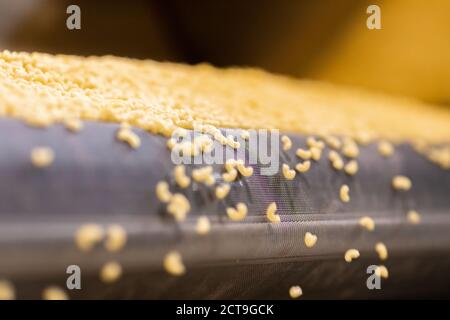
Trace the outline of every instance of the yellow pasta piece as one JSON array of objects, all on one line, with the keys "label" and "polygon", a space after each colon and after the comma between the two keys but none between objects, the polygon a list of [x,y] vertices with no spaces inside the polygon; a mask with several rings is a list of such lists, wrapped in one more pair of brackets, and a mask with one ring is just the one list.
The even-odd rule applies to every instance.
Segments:
[{"label": "yellow pasta piece", "polygon": [[121,225],[117,224],[113,224],[108,227],[106,232],[105,247],[108,251],[112,252],[116,252],[122,249],[125,245],[127,241],[127,235],[126,231]]},{"label": "yellow pasta piece", "polygon": [[197,169],[192,170],[192,177],[196,182],[203,183],[207,185],[211,185],[215,183],[215,178],[213,174],[213,170],[212,166],[207,166]]},{"label": "yellow pasta piece", "polygon": [[118,131],[116,136],[118,140],[125,142],[131,147],[135,149],[139,147],[140,147],[141,143],[139,136],[132,131],[129,127],[128,125],[123,126],[123,124],[120,129]]},{"label": "yellow pasta piece", "polygon": [[373,231],[375,228],[375,222],[372,218],[368,216],[365,216],[360,218],[359,223],[360,225],[369,231]]},{"label": "yellow pasta piece", "polygon": [[316,161],[320,160],[322,152],[322,149],[316,146],[311,148],[310,147],[311,154],[311,158],[315,161]]},{"label": "yellow pasta piece", "polygon": [[175,276],[179,276],[183,275],[186,271],[186,269],[183,263],[182,258],[180,253],[176,251],[171,251],[165,256],[163,264],[164,265],[164,269],[170,274]]},{"label": "yellow pasta piece", "polygon": [[336,149],[340,149],[341,147],[341,141],[337,138],[333,136],[329,136],[325,138],[326,143],[328,144],[330,148]]},{"label": "yellow pasta piece", "polygon": [[308,137],[307,140],[307,144],[310,149],[313,148],[323,149],[325,146],[324,142],[322,141],[317,140],[313,137]]},{"label": "yellow pasta piece", "polygon": [[250,138],[250,134],[249,131],[245,130],[242,130],[241,133],[241,135],[240,135],[243,140],[248,140]]},{"label": "yellow pasta piece", "polygon": [[82,121],[76,118],[72,118],[68,119],[65,119],[64,122],[64,126],[69,130],[73,132],[77,132],[81,130],[83,126],[83,125]]},{"label": "yellow pasta piece", "polygon": [[350,140],[346,140],[343,145],[342,150],[343,155],[350,158],[356,158],[359,154],[359,149],[357,145],[354,141]]},{"label": "yellow pasta piece", "polygon": [[410,179],[408,177],[399,175],[397,176],[395,176],[392,181],[392,185],[394,188],[394,189],[402,191],[408,191],[412,187],[412,183]]},{"label": "yellow pasta piece", "polygon": [[246,167],[245,166],[242,160],[238,161],[237,162],[237,168],[240,174],[245,177],[249,177],[253,175],[253,167],[250,166]]},{"label": "yellow pasta piece", "polygon": [[166,144],[169,149],[171,150],[176,146],[177,142],[174,138],[169,138],[171,139],[168,139]]},{"label": "yellow pasta piece", "polygon": [[420,214],[417,211],[413,210],[409,210],[407,216],[408,221],[412,224],[419,224],[421,220]]},{"label": "yellow pasta piece", "polygon": [[236,169],[232,169],[230,172],[226,172],[222,174],[222,177],[225,182],[231,182],[235,181],[236,178],[238,173]]},{"label": "yellow pasta piece", "polygon": [[385,244],[381,242],[378,242],[375,246],[375,250],[377,253],[381,261],[382,260],[386,260],[388,257],[388,252],[387,248]]},{"label": "yellow pasta piece", "polygon": [[388,157],[392,155],[394,151],[394,148],[390,142],[386,141],[380,141],[378,145],[378,150],[381,155],[385,157]]},{"label": "yellow pasta piece", "polygon": [[167,206],[167,210],[169,214],[173,215],[176,221],[184,221],[186,218],[187,213],[190,211],[190,205],[189,201],[183,194],[177,193],[171,197]]},{"label": "yellow pasta piece", "polygon": [[236,207],[236,209],[231,207],[227,208],[227,214],[229,218],[233,221],[239,221],[244,219],[247,215],[248,210],[246,205],[243,203],[238,203]]},{"label": "yellow pasta piece", "polygon": [[78,248],[82,251],[88,251],[92,249],[95,245],[103,240],[105,232],[102,226],[97,224],[84,224],[76,231],[75,238],[75,242]]},{"label": "yellow pasta piece", "polygon": [[344,169],[345,173],[347,173],[349,175],[355,175],[357,172],[359,168],[358,163],[356,160],[351,160],[345,165]]},{"label": "yellow pasta piece", "polygon": [[296,150],[296,155],[300,158],[304,160],[308,160],[311,159],[312,155],[312,152],[309,150],[305,150],[300,148]]},{"label": "yellow pasta piece", "polygon": [[304,238],[304,242],[306,246],[306,247],[311,248],[315,245],[318,239],[317,235],[315,235],[309,232],[306,232]]},{"label": "yellow pasta piece", "polygon": [[284,177],[288,180],[292,180],[294,179],[296,175],[296,171],[289,168],[290,167],[286,164],[283,164],[282,167],[282,172]]},{"label": "yellow pasta piece", "polygon": [[224,199],[228,194],[231,188],[229,184],[223,184],[218,186],[217,185],[215,193],[217,198],[220,199]]},{"label": "yellow pasta piece", "polygon": [[169,191],[169,187],[168,183],[164,181],[161,181],[157,183],[156,188],[156,193],[157,197],[161,202],[165,203],[169,202],[172,196],[171,192]]},{"label": "yellow pasta piece", "polygon": [[346,203],[350,201],[349,191],[349,187],[346,185],[342,185],[340,189],[340,197],[341,201]]},{"label": "yellow pasta piece", "polygon": [[311,166],[311,162],[308,160],[302,163],[298,163],[295,168],[298,172],[303,173],[307,172],[310,168]]},{"label": "yellow pasta piece", "polygon": [[13,285],[10,281],[1,279],[3,280],[0,280],[0,300],[14,300],[15,298],[15,289]]},{"label": "yellow pasta piece", "polygon": [[292,142],[290,138],[288,136],[284,135],[281,138],[282,145],[283,151],[287,151],[291,149],[292,147]]},{"label": "yellow pasta piece", "polygon": [[31,161],[33,165],[34,166],[38,168],[43,168],[49,166],[54,160],[54,153],[52,149],[48,147],[35,147],[31,152]]},{"label": "yellow pasta piece", "polygon": [[174,169],[174,175],[176,183],[182,188],[187,188],[189,185],[191,181],[189,177],[187,175],[186,177],[185,169],[184,165],[177,165]]},{"label": "yellow pasta piece", "polygon": [[289,290],[289,294],[292,299],[294,299],[298,298],[303,294],[302,290],[300,286],[292,286]]},{"label": "yellow pasta piece", "polygon": [[205,235],[209,233],[211,228],[210,222],[207,216],[202,216],[198,218],[196,226],[196,232],[200,235]]},{"label": "yellow pasta piece", "polygon": [[375,269],[375,274],[379,277],[387,279],[389,277],[389,273],[387,268],[385,266],[381,265]]},{"label": "yellow pasta piece", "polygon": [[112,261],[113,262],[108,262],[102,266],[100,273],[100,278],[103,282],[108,283],[116,282],[121,276],[122,274],[122,268],[120,264],[118,262]]},{"label": "yellow pasta piece", "polygon": [[45,288],[42,294],[44,300],[68,300],[68,297],[66,293],[62,288],[55,286],[50,286],[46,288]]},{"label": "yellow pasta piece", "polygon": [[344,167],[344,163],[341,157],[340,156],[338,157],[334,160],[332,161],[332,165],[335,170],[342,170]]},{"label": "yellow pasta piece", "polygon": [[266,216],[269,221],[275,223],[279,223],[281,220],[280,216],[277,213],[276,215],[277,207],[277,206],[275,202],[272,202],[268,207],[266,211]]},{"label": "yellow pasta piece", "polygon": [[358,250],[356,249],[350,249],[346,251],[344,257],[345,261],[349,263],[356,259],[360,257],[360,254]]}]

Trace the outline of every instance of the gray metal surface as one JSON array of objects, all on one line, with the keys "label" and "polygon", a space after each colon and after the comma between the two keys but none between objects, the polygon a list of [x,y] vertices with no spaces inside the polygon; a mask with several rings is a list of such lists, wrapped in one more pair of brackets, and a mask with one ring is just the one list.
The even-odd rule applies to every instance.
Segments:
[{"label": "gray metal surface", "polygon": [[[78,133],[72,133],[57,125],[44,129],[31,128],[16,120],[0,119],[0,278],[10,279],[16,286],[18,298],[39,298],[42,289],[51,283],[65,287],[67,265],[78,264],[82,270],[82,290],[69,291],[70,298],[288,298],[289,286],[298,284],[302,286],[305,298],[337,298],[450,297],[450,174],[427,161],[406,145],[397,146],[394,156],[388,159],[379,156],[375,145],[362,146],[359,158],[360,170],[354,178],[333,170],[325,156],[307,173],[290,182],[277,176],[270,177],[260,176],[256,165],[254,176],[234,182],[230,195],[225,201],[216,201],[211,188],[196,184],[183,191],[191,201],[192,209],[186,221],[178,225],[166,213],[153,191],[158,180],[167,179],[176,190],[171,172],[173,167],[165,138],[135,129],[143,143],[136,151],[114,138],[118,125],[103,123],[85,123],[84,129]],[[90,222],[103,224],[120,223],[128,232],[128,243],[122,251],[112,254],[99,245],[91,252],[80,252],[74,244],[74,233],[79,226]],[[163,256],[173,248],[182,253],[188,273],[178,278],[166,274],[162,267]],[[367,265],[383,263],[391,273],[380,290],[367,290]],[[35,169],[30,160],[30,150],[36,146],[51,146],[55,152],[55,161],[49,168]],[[124,269],[123,277],[113,284],[102,284],[98,275],[101,265],[110,260],[119,261]],[[226,217],[225,208],[243,200],[249,207],[249,217],[242,222],[231,222]],[[391,189],[391,178],[398,173],[412,178],[413,188],[404,194]],[[212,232],[205,236],[195,234],[196,216],[207,214],[212,222]],[[271,201],[277,201],[282,223],[275,225],[266,222],[265,209]],[[358,226],[358,218],[368,214],[376,220],[376,230],[370,233]],[[373,247],[379,240],[388,246],[390,258],[385,262],[380,262]],[[319,239],[315,248],[306,249],[302,237],[307,230],[317,234]],[[407,222],[406,211],[413,208],[422,214],[422,224],[412,225]],[[360,249],[361,258],[349,264],[343,260],[344,251],[350,248]],[[351,201],[346,205],[339,200],[339,188],[344,182],[350,186]],[[295,149],[281,156],[283,162],[295,165]],[[305,137],[292,136],[294,147],[305,147]],[[221,165],[214,170],[220,172]]]}]

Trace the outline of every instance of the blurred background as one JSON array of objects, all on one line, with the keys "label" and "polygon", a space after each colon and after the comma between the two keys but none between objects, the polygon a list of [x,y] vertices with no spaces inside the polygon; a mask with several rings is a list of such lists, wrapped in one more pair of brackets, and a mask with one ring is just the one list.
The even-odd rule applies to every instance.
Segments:
[{"label": "blurred background", "polygon": [[[149,0],[111,1],[75,0],[0,0],[0,49],[18,50],[87,55],[101,55],[110,54],[122,56],[193,63],[208,62],[218,66],[257,66],[273,72],[291,75],[296,77],[324,80],[335,83],[353,85],[390,93],[415,97],[425,101],[450,106],[450,1],[446,0],[338,0]],[[366,9],[371,3],[381,7],[382,30],[369,30],[366,26]],[[81,7],[81,30],[67,30],[66,25],[66,9],[71,3]]]}]

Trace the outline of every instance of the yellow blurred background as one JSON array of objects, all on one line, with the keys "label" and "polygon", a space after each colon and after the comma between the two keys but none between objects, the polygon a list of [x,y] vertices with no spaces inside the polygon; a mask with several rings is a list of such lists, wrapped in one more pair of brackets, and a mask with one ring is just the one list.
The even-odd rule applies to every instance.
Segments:
[{"label": "yellow blurred background", "polygon": [[[390,93],[418,98],[422,100],[450,106],[450,0],[380,0],[374,1],[336,0],[245,0],[198,0],[194,1],[176,0],[95,1],[37,0],[0,0],[0,49],[88,55],[113,54],[123,56],[194,63],[209,62],[218,66],[254,66],[278,73],[289,74],[297,77],[324,80],[335,83],[353,85]],[[67,18],[66,9],[71,3],[81,6],[82,30],[68,30],[65,23]],[[366,7],[376,3],[381,9],[382,30],[369,30],[366,26]]]}]

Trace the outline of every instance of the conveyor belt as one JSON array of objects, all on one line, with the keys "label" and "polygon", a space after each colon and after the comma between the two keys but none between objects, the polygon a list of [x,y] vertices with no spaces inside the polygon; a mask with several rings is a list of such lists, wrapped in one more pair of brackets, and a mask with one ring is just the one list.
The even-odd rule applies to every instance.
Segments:
[{"label": "conveyor belt", "polygon": [[[82,290],[67,291],[72,299],[109,298],[232,298],[267,298],[282,299],[289,298],[289,286],[301,285],[305,298],[349,298],[450,297],[450,171],[441,169],[424,158],[406,144],[397,146],[393,157],[385,158],[379,155],[374,144],[360,147],[359,173],[352,177],[332,169],[326,155],[306,173],[289,182],[279,176],[261,176],[256,165],[254,176],[234,182],[229,197],[222,201],[215,200],[211,187],[195,184],[182,192],[190,199],[192,208],[186,221],[177,223],[166,214],[164,206],[155,196],[154,188],[158,181],[165,179],[174,187],[170,157],[165,138],[137,129],[133,129],[141,138],[142,146],[135,150],[115,139],[117,124],[87,122],[79,133],[68,132],[61,124],[44,129],[32,128],[16,120],[0,118],[0,278],[8,279],[15,285],[17,298],[40,298],[43,287],[55,285],[65,288],[67,265],[80,265],[82,272]],[[78,227],[89,222],[105,225],[119,223],[126,229],[128,236],[126,247],[118,253],[108,252],[100,245],[90,252],[81,252],[74,243],[74,235]],[[187,270],[185,275],[177,277],[167,274],[162,267],[163,256],[174,248],[182,254]],[[55,162],[46,169],[33,168],[30,159],[31,148],[41,145],[50,146],[55,152]],[[366,267],[373,264],[385,264],[389,270],[389,279],[382,279],[382,290],[368,290],[366,286]],[[124,275],[117,282],[110,284],[102,283],[99,278],[100,267],[109,260],[119,261]],[[242,222],[229,222],[224,209],[239,202],[247,203],[249,210],[248,217]],[[411,178],[413,186],[408,193],[396,191],[391,187],[392,176],[401,173]],[[212,231],[203,237],[195,233],[195,222],[198,215],[207,215],[212,223]],[[282,222],[275,225],[266,220],[265,209],[271,201],[276,201]],[[380,240],[389,248],[389,259],[381,263],[373,246]],[[372,233],[358,226],[359,218],[366,215],[372,216],[377,224]],[[307,230],[319,236],[316,246],[310,249],[304,247],[303,236]],[[344,260],[344,251],[355,247],[361,252],[361,258],[348,264]],[[344,183],[350,186],[351,201],[343,204],[339,199],[339,187]],[[414,209],[421,213],[421,224],[413,225],[406,220],[406,211]],[[281,163],[294,163],[295,151],[281,153]],[[305,137],[291,135],[294,146],[305,146]],[[218,173],[223,166],[217,164],[213,170]]]}]

